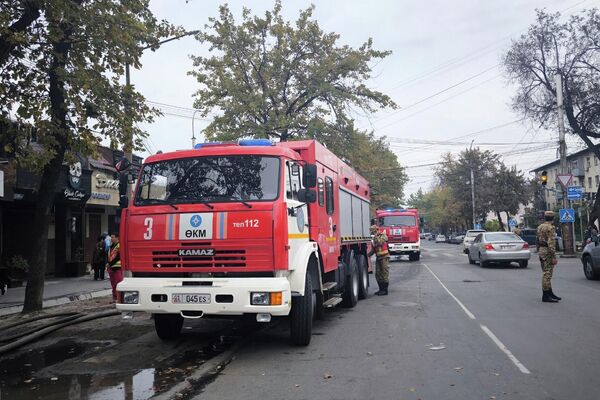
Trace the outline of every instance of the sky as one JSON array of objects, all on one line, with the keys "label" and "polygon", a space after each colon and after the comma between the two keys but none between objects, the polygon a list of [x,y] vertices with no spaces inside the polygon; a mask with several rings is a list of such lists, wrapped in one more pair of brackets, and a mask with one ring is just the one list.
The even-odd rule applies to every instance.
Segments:
[{"label": "sky", "polygon": [[[565,16],[593,7],[600,7],[600,0],[505,0],[501,1],[447,0],[412,1],[384,0],[365,1],[351,0],[335,0],[293,1],[283,0],[283,14],[288,20],[295,21],[300,10],[315,4],[314,18],[325,32],[338,32],[340,45],[359,46],[371,37],[376,49],[393,51],[391,55],[373,65],[373,73],[368,85],[389,95],[401,108],[384,110],[369,115],[355,114],[357,126],[371,130],[378,136],[386,136],[401,165],[405,167],[410,180],[405,189],[406,196],[420,189],[429,190],[434,183],[434,167],[444,152],[457,154],[471,145],[500,153],[508,166],[514,165],[528,176],[531,169],[556,159],[558,133],[541,129],[524,120],[511,110],[510,103],[515,90],[508,82],[501,65],[502,58],[512,40],[523,34],[535,19],[535,10],[541,8],[560,12]],[[148,51],[143,56],[141,69],[131,71],[131,81],[151,104],[165,113],[153,123],[141,125],[150,135],[146,141],[147,151],[144,156],[159,150],[169,151],[191,147],[192,125],[198,141],[202,141],[202,129],[209,123],[193,113],[193,96],[200,86],[189,73],[193,68],[189,55],[208,55],[208,47],[191,37],[164,44],[156,52]],[[158,19],[165,19],[190,31],[205,28],[209,18],[218,16],[219,0],[151,0],[150,7]],[[228,1],[230,8],[239,22],[243,6],[250,9],[256,15],[273,8],[274,0]],[[578,150],[582,144],[568,137],[569,152]]]}]

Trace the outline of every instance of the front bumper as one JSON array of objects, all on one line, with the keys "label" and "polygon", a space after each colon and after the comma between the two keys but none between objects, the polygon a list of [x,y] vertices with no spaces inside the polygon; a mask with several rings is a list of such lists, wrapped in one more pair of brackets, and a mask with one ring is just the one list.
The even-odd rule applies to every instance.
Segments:
[{"label": "front bumper", "polygon": [[414,244],[416,243],[388,243],[388,248],[391,255],[401,255],[420,254],[420,243]]},{"label": "front bumper", "polygon": [[520,250],[516,251],[487,251],[481,254],[481,260],[484,261],[497,262],[520,261],[525,260],[529,260],[531,256],[531,252],[528,250]]},{"label": "front bumper", "polygon": [[[274,278],[126,278],[118,284],[117,291],[139,291],[139,304],[127,304],[117,303],[116,308],[120,311],[141,311],[149,313],[173,313],[178,314],[184,311],[202,312],[203,315],[236,315],[266,313],[276,316],[287,316],[291,308],[291,291],[289,281],[285,278]],[[265,305],[259,306],[250,304],[251,292],[282,292],[282,305]],[[210,294],[210,303],[196,304],[172,303],[173,294]],[[158,296],[153,300],[152,295],[166,295],[166,301],[156,301]],[[226,302],[218,302],[218,297],[227,299]]]}]

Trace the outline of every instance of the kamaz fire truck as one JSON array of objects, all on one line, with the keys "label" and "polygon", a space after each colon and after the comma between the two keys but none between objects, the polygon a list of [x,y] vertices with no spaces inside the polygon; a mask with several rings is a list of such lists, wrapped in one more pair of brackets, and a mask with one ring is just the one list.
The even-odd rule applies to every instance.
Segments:
[{"label": "kamaz fire truck", "polygon": [[371,241],[369,230],[370,187],[368,182],[321,144],[313,140],[275,143],[265,140],[253,139],[230,143],[206,143],[197,145],[194,149],[153,155],[147,158],[141,169],[133,198],[122,213],[121,230],[121,251],[125,277],[118,287],[117,308],[129,317],[136,311],[152,313],[156,331],[160,339],[172,339],[179,335],[185,318],[250,316],[260,322],[268,322],[273,317],[289,316],[292,343],[305,346],[310,342],[313,318],[321,317],[324,308],[342,304],[350,308],[368,295],[370,262],[367,256]]},{"label": "kamaz fire truck", "polygon": [[389,251],[391,255],[408,255],[410,261],[418,261],[420,258],[420,245],[419,222],[418,209],[404,208],[399,209],[387,208],[388,209],[376,210],[376,221],[378,226],[385,231],[388,237],[388,241]]}]

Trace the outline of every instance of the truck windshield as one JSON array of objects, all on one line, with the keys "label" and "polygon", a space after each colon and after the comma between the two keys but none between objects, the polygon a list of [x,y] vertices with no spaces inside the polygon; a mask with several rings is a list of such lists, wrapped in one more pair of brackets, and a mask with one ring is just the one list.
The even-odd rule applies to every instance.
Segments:
[{"label": "truck windshield", "polygon": [[250,156],[213,156],[207,157],[188,158],[164,161],[147,164],[143,167],[138,188],[135,199],[135,205],[168,204],[207,202],[224,202],[273,200],[278,197],[280,161],[277,157]]},{"label": "truck windshield", "polygon": [[416,226],[416,220],[414,216],[410,215],[394,215],[388,216],[380,217],[380,225],[385,226],[410,226],[408,227]]}]

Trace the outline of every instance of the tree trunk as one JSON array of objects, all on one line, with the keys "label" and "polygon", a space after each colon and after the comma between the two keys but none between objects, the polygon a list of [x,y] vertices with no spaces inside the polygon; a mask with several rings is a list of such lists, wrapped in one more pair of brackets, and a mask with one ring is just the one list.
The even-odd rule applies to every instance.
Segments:
[{"label": "tree trunk", "polygon": [[509,211],[505,211],[507,218],[507,226],[509,232],[510,230],[510,216]]},{"label": "tree trunk", "polygon": [[502,221],[500,213],[500,211],[496,211],[496,215],[497,215],[500,228],[501,231],[505,231],[505,227],[503,222]]},{"label": "tree trunk", "polygon": [[[23,313],[40,310],[43,305],[44,284],[47,260],[48,228],[55,196],[55,191],[67,148],[67,139],[68,129],[64,79],[62,71],[64,70],[71,46],[70,42],[58,42],[53,44],[54,53],[48,73],[49,83],[49,95],[50,105],[49,110],[51,125],[49,134],[56,140],[52,147],[55,155],[49,163],[44,167],[40,183],[37,202],[35,209],[35,222],[32,232],[32,249],[34,249],[25,295]],[[71,26],[65,23],[59,23],[57,27],[62,38],[69,38],[72,31]]]}]

